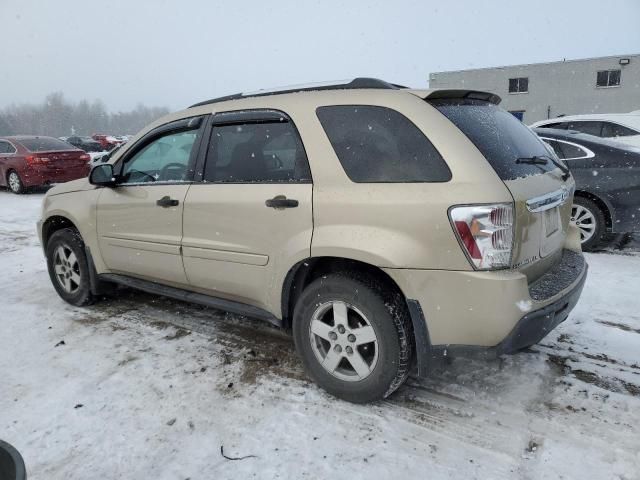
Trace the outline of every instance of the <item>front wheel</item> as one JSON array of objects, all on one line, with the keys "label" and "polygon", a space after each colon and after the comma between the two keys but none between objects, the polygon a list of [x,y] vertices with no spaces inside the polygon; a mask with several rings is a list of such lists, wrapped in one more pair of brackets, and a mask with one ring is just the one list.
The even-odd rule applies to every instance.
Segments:
[{"label": "front wheel", "polygon": [[602,245],[606,230],[606,222],[604,214],[598,205],[590,199],[582,197],[575,197],[572,209],[571,219],[579,229],[580,233],[582,250],[587,251],[591,251],[595,250]]},{"label": "front wheel", "polygon": [[53,233],[47,244],[46,252],[49,275],[54,287],[61,298],[72,305],[83,306],[92,303],[93,299],[91,294],[88,264],[83,241],[80,235],[75,229],[65,228]]},{"label": "front wheel", "polygon": [[358,279],[338,274],[332,274],[313,281],[303,292],[295,308],[293,330],[295,345],[307,372],[319,386],[335,396],[354,403],[363,403],[385,398],[396,390],[405,380],[409,372],[412,356],[411,323],[404,301],[384,287],[363,279]]}]

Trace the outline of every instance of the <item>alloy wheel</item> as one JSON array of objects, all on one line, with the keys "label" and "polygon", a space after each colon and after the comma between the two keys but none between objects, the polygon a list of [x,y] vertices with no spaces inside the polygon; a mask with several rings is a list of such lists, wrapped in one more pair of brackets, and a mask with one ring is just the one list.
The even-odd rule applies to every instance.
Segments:
[{"label": "alloy wheel", "polygon": [[60,244],[55,251],[53,264],[56,278],[66,293],[74,293],[79,289],[81,280],[79,263],[75,254],[67,244]]},{"label": "alloy wheel", "polygon": [[14,192],[19,192],[21,189],[21,182],[19,177],[17,173],[13,171],[9,173],[8,181],[10,189]]},{"label": "alloy wheel", "polygon": [[377,335],[373,327],[364,314],[352,305],[341,301],[333,301],[319,305],[313,314],[309,329],[309,337],[313,351],[317,359],[324,369],[334,377],[347,381],[360,381],[369,376],[377,364],[379,351]]},{"label": "alloy wheel", "polygon": [[581,239],[581,243],[584,243],[590,240],[596,231],[597,224],[595,215],[587,208],[581,205],[574,204],[572,207],[571,221],[579,228]]}]

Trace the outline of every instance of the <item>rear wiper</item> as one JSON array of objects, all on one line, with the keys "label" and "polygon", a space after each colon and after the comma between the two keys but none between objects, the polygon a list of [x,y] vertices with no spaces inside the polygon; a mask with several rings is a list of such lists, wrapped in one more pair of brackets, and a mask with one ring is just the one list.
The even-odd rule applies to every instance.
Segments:
[{"label": "rear wiper", "polygon": [[561,162],[556,160],[550,156],[542,156],[522,157],[516,159],[516,163],[521,164],[546,165],[550,161],[563,172],[562,179],[566,181],[570,175],[570,170],[566,165]]}]

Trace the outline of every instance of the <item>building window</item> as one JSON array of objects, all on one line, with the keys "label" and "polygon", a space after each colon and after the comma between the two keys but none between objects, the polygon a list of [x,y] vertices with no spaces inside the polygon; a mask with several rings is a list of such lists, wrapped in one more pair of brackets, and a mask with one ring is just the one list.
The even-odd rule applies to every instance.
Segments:
[{"label": "building window", "polygon": [[514,111],[509,111],[513,116],[522,122],[524,119],[525,110],[516,110]]},{"label": "building window", "polygon": [[615,87],[620,85],[621,70],[606,70],[597,72],[596,87]]},{"label": "building window", "polygon": [[509,93],[528,93],[528,77],[522,77],[518,78],[513,78],[509,79]]}]

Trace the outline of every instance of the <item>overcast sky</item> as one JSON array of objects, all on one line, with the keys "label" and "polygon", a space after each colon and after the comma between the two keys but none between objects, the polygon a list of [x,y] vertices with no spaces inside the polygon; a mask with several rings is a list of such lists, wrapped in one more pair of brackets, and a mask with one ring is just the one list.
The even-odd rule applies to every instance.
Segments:
[{"label": "overcast sky", "polygon": [[427,87],[429,72],[640,52],[640,1],[481,1],[295,1],[121,0],[98,1],[78,0],[0,0],[0,107],[12,103],[39,102],[50,92],[61,91],[71,100],[102,98],[110,111],[127,110],[139,103],[178,109],[201,100],[232,93],[282,85],[365,76],[371,76],[414,87]]}]

